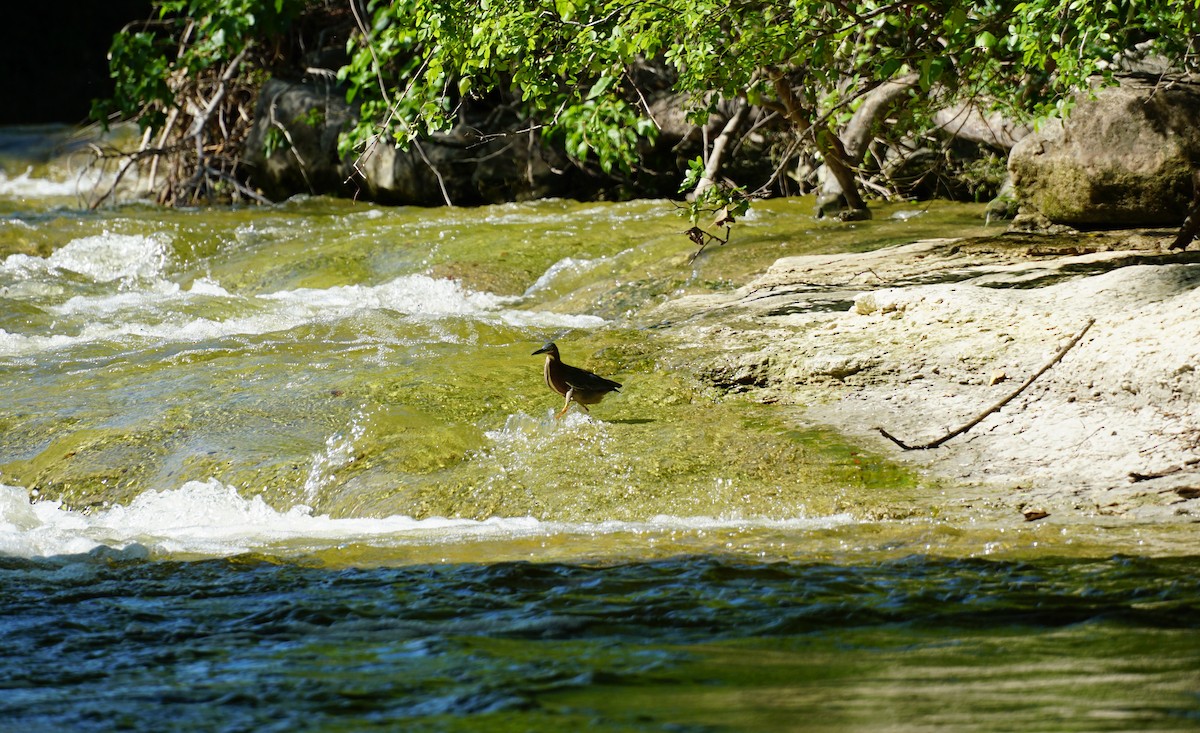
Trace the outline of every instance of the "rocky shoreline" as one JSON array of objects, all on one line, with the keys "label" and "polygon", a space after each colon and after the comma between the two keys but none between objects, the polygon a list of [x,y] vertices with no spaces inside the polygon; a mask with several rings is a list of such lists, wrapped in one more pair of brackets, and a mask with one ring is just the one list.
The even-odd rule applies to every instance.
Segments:
[{"label": "rocky shoreline", "polygon": [[[1200,353],[1200,253],[1167,251],[1174,231],[1141,230],[1061,236],[1053,240],[1015,233],[981,239],[924,241],[867,253],[787,257],[732,294],[685,297],[662,306],[654,316],[673,323],[678,348],[718,341],[728,346],[699,367],[702,378],[714,385],[765,402],[801,406],[808,422],[827,425],[921,471],[944,489],[949,505],[1034,521],[1114,517],[1159,523],[1200,521],[1200,418],[1194,409],[1200,388],[1195,372]],[[912,445],[932,440],[966,423],[1009,394],[1050,361],[1093,318],[1095,322],[1073,348],[1013,400],[966,433],[935,449],[905,451],[880,435],[880,427]]]}]

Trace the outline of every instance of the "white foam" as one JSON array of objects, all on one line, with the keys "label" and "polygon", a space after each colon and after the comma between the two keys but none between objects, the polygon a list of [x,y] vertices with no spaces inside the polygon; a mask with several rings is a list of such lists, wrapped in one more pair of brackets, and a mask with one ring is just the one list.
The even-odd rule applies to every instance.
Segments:
[{"label": "white foam", "polygon": [[321,491],[329,482],[336,471],[354,462],[358,443],[366,432],[368,424],[368,417],[361,407],[352,417],[345,430],[334,433],[326,439],[324,447],[313,456],[309,472],[302,490],[302,496],[305,501],[315,501]]},{"label": "white foam", "polygon": [[[95,342],[136,337],[175,343],[282,332],[308,324],[359,318],[367,312],[391,312],[415,319],[471,318],[482,321],[538,329],[595,328],[606,323],[599,317],[510,308],[519,298],[465,289],[455,281],[419,275],[405,275],[375,286],[353,285],[318,289],[304,288],[249,296],[233,295],[212,279],[197,279],[188,289],[156,276],[165,266],[164,244],[151,238],[106,236],[73,241],[55,262],[21,255],[10,256],[3,265],[11,273],[57,267],[85,273],[100,281],[122,278],[121,288],[110,292],[74,296],[61,303],[41,306],[49,313],[64,317],[58,328],[74,333],[10,333],[0,329],[0,356],[22,356]],[[207,299],[224,300],[231,315],[218,319],[195,316],[196,304]]]},{"label": "white foam", "polygon": [[159,280],[137,291],[125,290],[110,294],[96,296],[92,295],[73,296],[61,304],[46,307],[47,312],[63,316],[69,316],[85,314],[95,317],[107,316],[121,312],[134,312],[186,300],[187,296],[181,294],[181,287],[176,283],[164,280]]},{"label": "white foam", "polygon": [[570,433],[573,446],[587,446],[598,455],[604,455],[612,451],[611,440],[606,423],[578,410],[570,410],[562,419],[553,419],[555,409],[547,409],[545,419],[539,419],[522,411],[509,415],[503,427],[495,430],[485,431],[484,435],[492,444],[494,451],[500,455],[510,456],[519,461],[525,456],[540,454],[555,448],[563,433]]},{"label": "white foam", "polygon": [[67,348],[81,341],[78,336],[58,335],[45,336],[10,333],[0,328],[0,355],[7,356],[24,356],[28,354]]},{"label": "white foam", "polygon": [[102,178],[99,174],[87,175],[82,174],[75,180],[56,180],[34,177],[30,166],[22,173],[11,178],[0,170],[0,196],[32,198],[55,198],[75,196],[81,191],[92,190]]},{"label": "white foam", "polygon": [[9,255],[0,267],[6,273],[21,278],[50,274],[55,270],[66,270],[86,277],[96,282],[122,281],[129,283],[138,279],[149,279],[159,277],[168,264],[171,256],[168,242],[159,236],[125,235],[104,233],[73,240],[44,258],[21,254]]},{"label": "white foam", "polygon": [[101,547],[123,550],[138,548],[156,556],[175,555],[222,557],[249,552],[305,552],[355,543],[384,547],[437,543],[455,544],[492,539],[506,540],[557,535],[635,534],[753,528],[814,529],[852,523],[848,515],[812,519],[752,520],[659,516],[643,522],[610,521],[577,523],[543,522],[529,517],[495,518],[484,520],[434,518],[419,520],[399,515],[382,518],[336,518],[312,514],[308,506],[298,505],[282,512],[271,507],[259,497],[243,498],[235,489],[216,480],[188,482],[178,489],[144,493],[127,506],[116,506],[84,514],[64,510],[54,501],[29,504],[25,489],[0,484],[0,555],[23,557],[47,557],[87,553]]},{"label": "white foam", "polygon": [[494,311],[518,299],[467,290],[454,280],[433,278],[423,275],[405,275],[376,286],[349,285],[320,289],[305,288],[268,294],[262,297],[288,303],[290,307],[299,307],[322,313],[343,313],[360,310],[389,309],[410,314],[437,315],[472,315]]},{"label": "white foam", "polygon": [[289,311],[306,311],[311,318],[338,318],[352,316],[364,310],[389,310],[420,317],[447,317],[464,316],[487,320],[497,320],[511,325],[580,328],[593,328],[604,324],[604,320],[594,316],[563,314],[539,311],[527,311],[509,308],[522,298],[466,289],[454,280],[432,278],[425,275],[415,274],[402,276],[376,286],[353,285],[319,289],[300,289],[268,294],[264,298],[285,303]]},{"label": "white foam", "polygon": [[106,233],[74,240],[53,252],[47,259],[49,265],[87,276],[98,282],[106,282],[156,277],[162,273],[171,257],[168,242],[159,236],[126,235]]},{"label": "white foam", "polygon": [[137,544],[154,553],[224,556],[253,551],[298,538],[336,545],[342,542],[401,537],[456,528],[468,530],[492,527],[500,531],[506,523],[517,529],[528,527],[534,520],[493,520],[485,521],[445,519],[415,520],[401,515],[380,519],[333,519],[327,516],[313,516],[309,508],[300,504],[284,512],[273,509],[259,497],[243,498],[231,487],[214,480],[187,483],[175,490],[143,493],[127,506],[116,506],[86,514],[62,510],[57,502],[47,501],[29,505],[25,489],[0,484],[0,554],[28,557],[80,554],[103,546],[121,550]]}]

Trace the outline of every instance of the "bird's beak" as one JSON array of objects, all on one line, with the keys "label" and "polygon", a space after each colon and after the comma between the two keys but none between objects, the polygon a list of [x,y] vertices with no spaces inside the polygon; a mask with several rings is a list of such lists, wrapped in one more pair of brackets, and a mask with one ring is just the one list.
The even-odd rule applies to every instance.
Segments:
[{"label": "bird's beak", "polygon": [[550,346],[548,344],[531,353],[531,355],[536,355],[548,352],[550,350]]}]

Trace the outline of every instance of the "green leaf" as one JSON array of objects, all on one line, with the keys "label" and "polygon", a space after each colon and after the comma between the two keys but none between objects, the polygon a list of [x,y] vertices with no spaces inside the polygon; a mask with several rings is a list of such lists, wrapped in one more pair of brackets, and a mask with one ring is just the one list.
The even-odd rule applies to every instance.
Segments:
[{"label": "green leaf", "polygon": [[613,86],[616,81],[616,77],[606,75],[602,75],[591,88],[587,94],[586,99],[593,100],[604,95]]},{"label": "green leaf", "polygon": [[579,4],[576,0],[555,0],[555,9],[562,20],[567,21],[571,21],[574,17],[577,8]]},{"label": "green leaf", "polygon": [[947,13],[942,26],[948,31],[952,33],[957,32],[965,26],[967,19],[967,14],[965,8],[960,5],[956,5]]},{"label": "green leaf", "polygon": [[949,62],[943,57],[925,58],[920,65],[919,83],[923,89],[928,89],[938,82],[948,68]]}]

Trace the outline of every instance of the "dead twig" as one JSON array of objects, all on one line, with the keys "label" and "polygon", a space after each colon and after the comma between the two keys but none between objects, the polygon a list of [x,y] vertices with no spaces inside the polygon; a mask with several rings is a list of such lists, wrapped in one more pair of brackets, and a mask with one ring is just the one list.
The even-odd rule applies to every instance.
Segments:
[{"label": "dead twig", "polygon": [[1070,349],[1078,343],[1096,321],[1090,317],[1085,326],[1044,365],[1015,390],[977,416],[972,420],[961,427],[937,439],[924,444],[910,445],[893,436],[882,427],[875,428],[885,437],[890,440],[904,450],[924,450],[936,448],[952,439],[969,431],[993,413],[998,411],[1021,393],[1043,374],[1062,359]]},{"label": "dead twig", "polygon": [[725,231],[725,237],[722,238],[697,226],[693,226],[683,233],[698,247],[688,258],[688,264],[693,263],[710,243],[716,242],[722,245],[727,244],[730,233],[730,227],[726,226]]},{"label": "dead twig", "polygon": [[444,179],[440,171],[437,167],[429,158],[426,154],[419,140],[414,140],[413,145],[424,162],[432,172],[436,179],[446,207],[453,207],[453,203],[448,193]]},{"label": "dead twig", "polygon": [[1192,459],[1185,462],[1181,465],[1172,466],[1158,471],[1148,472],[1143,472],[1131,471],[1128,475],[1131,482],[1139,482],[1151,480],[1186,471],[1195,467],[1200,461],[1200,459]]},{"label": "dead twig", "polygon": [[1182,466],[1175,466],[1163,470],[1152,472],[1142,472],[1132,471],[1128,473],[1129,478],[1131,482],[1138,482],[1147,481],[1163,477],[1184,471],[1186,469]]}]

